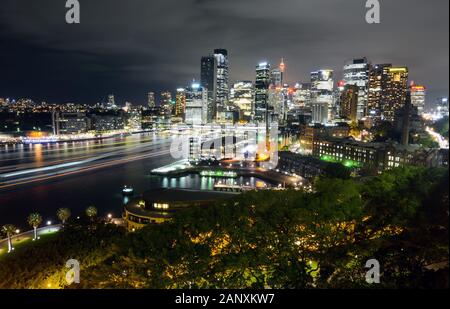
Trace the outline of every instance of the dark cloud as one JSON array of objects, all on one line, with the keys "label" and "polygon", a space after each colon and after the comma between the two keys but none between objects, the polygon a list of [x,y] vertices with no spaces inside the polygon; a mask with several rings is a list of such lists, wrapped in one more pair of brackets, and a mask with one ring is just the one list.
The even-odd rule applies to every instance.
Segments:
[{"label": "dark cloud", "polygon": [[65,23],[65,0],[2,0],[0,11],[0,96],[29,97],[59,102],[71,101],[93,103],[102,99],[109,93],[115,93],[119,99],[140,103],[145,102],[145,93],[151,90],[159,91],[185,85],[198,76],[200,57],[219,47],[228,48],[231,59],[231,80],[254,79],[254,65],[263,59],[275,63],[284,56],[288,67],[287,76],[290,82],[308,80],[310,71],[322,67],[335,69],[339,79],[344,61],[357,57],[366,56],[373,62],[389,62],[410,67],[411,78],[430,87],[430,100],[448,94],[449,42],[449,0],[381,0],[381,25],[369,25],[365,23],[365,0],[127,0],[81,0],[81,25],[69,25]]}]

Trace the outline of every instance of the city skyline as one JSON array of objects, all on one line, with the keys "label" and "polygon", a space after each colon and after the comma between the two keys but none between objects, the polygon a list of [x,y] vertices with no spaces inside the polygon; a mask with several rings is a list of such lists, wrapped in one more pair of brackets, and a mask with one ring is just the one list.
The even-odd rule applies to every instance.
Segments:
[{"label": "city skyline", "polygon": [[[82,20],[80,25],[66,25],[63,20],[65,8],[54,1],[47,0],[40,9],[32,10],[22,1],[6,1],[5,8],[14,13],[14,21],[0,12],[4,31],[0,31],[0,41],[8,48],[1,52],[5,54],[0,62],[3,72],[1,79],[0,97],[31,98],[37,102],[42,100],[59,103],[70,102],[92,104],[105,99],[109,93],[114,93],[118,102],[130,101],[136,104],[145,104],[148,91],[154,91],[158,96],[161,91],[170,90],[173,94],[177,88],[189,85],[193,78],[200,80],[199,62],[202,56],[210,54],[216,48],[228,49],[230,62],[230,85],[237,80],[254,80],[254,66],[264,60],[276,65],[283,56],[286,63],[286,81],[293,86],[295,82],[308,81],[310,72],[319,69],[334,69],[336,81],[342,79],[345,61],[366,56],[372,63],[392,63],[399,66],[409,66],[410,79],[427,86],[429,102],[448,95],[448,2],[435,0],[436,5],[429,6],[423,2],[408,2],[408,14],[399,14],[405,1],[385,2],[381,6],[382,22],[378,25],[366,24],[364,3],[359,1],[306,1],[302,2],[282,1],[278,4],[280,11],[269,14],[270,6],[264,3],[254,10],[254,0],[236,5],[214,1],[187,1],[185,10],[169,11],[170,5],[152,1],[152,8],[138,13],[136,3],[123,8],[123,18],[113,23],[101,22],[111,9],[116,11],[117,3],[101,9],[99,4],[81,3]],[[160,19],[158,11],[167,12],[170,16],[164,24],[152,29]],[[317,18],[305,16],[321,5],[331,8],[326,10],[315,10]],[[406,27],[414,36],[414,41],[402,35]],[[266,31],[259,31],[261,24],[270,24]],[[373,40],[361,39],[371,33]],[[127,30],[120,29],[126,21]],[[131,13],[137,14],[136,18],[129,18]],[[59,31],[49,31],[56,26]],[[156,17],[149,22],[148,16]],[[245,23],[245,29],[238,26]],[[310,31],[302,31],[305,26]]]}]

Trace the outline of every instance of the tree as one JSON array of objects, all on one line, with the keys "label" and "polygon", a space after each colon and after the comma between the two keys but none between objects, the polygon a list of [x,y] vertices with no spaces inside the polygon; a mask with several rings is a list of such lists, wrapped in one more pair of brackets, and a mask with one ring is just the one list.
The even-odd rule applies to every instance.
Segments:
[{"label": "tree", "polygon": [[57,216],[62,223],[64,225],[69,218],[70,218],[71,214],[71,213],[70,209],[66,208],[61,208],[57,210]]},{"label": "tree", "polygon": [[95,216],[96,217],[98,212],[96,207],[92,206],[91,206],[86,209],[86,215],[92,220],[93,220]]},{"label": "tree", "polygon": [[12,243],[12,236],[14,233],[16,229],[17,228],[13,225],[9,224],[2,226],[2,231],[6,234],[8,243],[8,253],[14,250]]},{"label": "tree", "polygon": [[41,225],[43,220],[41,215],[38,213],[33,213],[31,214],[30,214],[27,220],[28,224],[34,229],[34,236],[33,240],[37,240],[38,239],[37,232],[37,228]]},{"label": "tree", "polygon": [[351,178],[351,169],[347,167],[340,163],[333,163],[329,162],[326,166],[324,171],[326,176],[326,177],[347,180]]}]

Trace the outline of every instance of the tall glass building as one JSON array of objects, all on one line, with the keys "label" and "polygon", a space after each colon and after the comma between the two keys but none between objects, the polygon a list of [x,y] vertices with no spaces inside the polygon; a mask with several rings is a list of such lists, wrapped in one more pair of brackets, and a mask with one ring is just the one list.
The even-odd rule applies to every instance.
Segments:
[{"label": "tall glass building", "polygon": [[229,64],[228,51],[224,49],[214,49],[214,56],[216,59],[217,70],[216,81],[216,92],[215,96],[217,112],[224,112],[226,111],[229,98]]},{"label": "tall glass building", "polygon": [[209,120],[216,119],[218,110],[217,107],[216,97],[217,81],[217,62],[215,56],[207,56],[201,58],[201,86],[207,89],[208,95],[208,116]]},{"label": "tall glass building", "polygon": [[242,116],[247,119],[252,119],[254,114],[254,89],[252,81],[237,81],[233,86],[231,90],[231,102],[237,107],[238,107]]},{"label": "tall glass building", "polygon": [[268,123],[269,119],[269,114],[268,95],[268,91],[271,81],[271,76],[270,63],[264,62],[259,64],[256,68],[255,96],[255,121],[261,123]]},{"label": "tall glass building", "polygon": [[193,83],[190,87],[186,88],[186,98],[185,119],[185,123],[189,125],[201,125],[207,123],[207,112],[208,94],[207,89],[200,86],[201,84]]},{"label": "tall glass building", "polygon": [[353,85],[358,86],[359,92],[358,92],[357,115],[357,120],[359,120],[366,116],[368,113],[367,109],[368,105],[369,81],[370,65],[365,57],[360,59],[355,59],[344,66],[343,72],[345,85]]}]

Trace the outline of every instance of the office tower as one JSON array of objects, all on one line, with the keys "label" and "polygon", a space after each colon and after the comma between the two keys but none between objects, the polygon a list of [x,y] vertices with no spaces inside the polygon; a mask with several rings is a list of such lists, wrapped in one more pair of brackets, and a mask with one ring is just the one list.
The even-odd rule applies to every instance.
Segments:
[{"label": "office tower", "polygon": [[186,105],[186,90],[183,88],[178,88],[177,91],[176,96],[175,115],[178,117],[184,117],[185,113]]},{"label": "office tower", "polygon": [[[325,123],[332,120],[333,116],[332,114],[334,109],[333,106],[334,98],[333,91],[334,87],[333,74],[333,70],[319,70],[317,71],[311,72],[311,100],[312,104],[315,104],[315,109],[317,113],[320,109],[320,112],[315,119],[313,114],[313,120],[321,119],[321,122],[317,123],[324,123],[323,121],[322,112],[325,104],[328,109],[327,121]],[[317,107],[320,105],[320,108]]]},{"label": "office tower", "polygon": [[149,92],[148,95],[148,101],[147,103],[149,108],[155,108],[156,106],[155,93],[153,92]]},{"label": "office tower", "polygon": [[360,120],[368,114],[367,109],[368,103],[369,83],[370,65],[365,57],[360,59],[355,59],[351,62],[346,64],[343,72],[345,85],[353,85],[358,86],[359,91],[358,96],[357,116],[357,120]]},{"label": "office tower", "polygon": [[212,120],[217,118],[217,112],[218,112],[216,99],[217,79],[217,71],[218,73],[217,65],[217,61],[215,56],[207,56],[201,58],[201,86],[207,89],[208,93],[209,119]]},{"label": "office tower", "polygon": [[85,113],[77,112],[62,112],[58,109],[52,112],[53,131],[55,135],[80,134],[88,132],[88,119]]},{"label": "office tower", "polygon": [[229,98],[229,61],[228,54],[227,50],[223,49],[214,49],[214,56],[216,59],[217,74],[216,75],[216,92],[215,96],[217,113],[224,112],[226,111]]},{"label": "office tower", "polygon": [[354,85],[346,85],[343,90],[341,94],[340,103],[340,116],[344,118],[348,119],[353,122],[358,122],[358,101],[359,103],[358,97],[360,92],[358,86]]},{"label": "office tower", "polygon": [[449,102],[448,98],[444,97],[446,98],[439,98],[437,101],[436,109],[436,113],[438,117],[448,117],[449,115]]},{"label": "office tower", "polygon": [[385,67],[383,70],[382,83],[382,87],[381,110],[383,118],[389,121],[394,121],[395,111],[401,108],[405,105],[408,87],[408,67]]},{"label": "office tower", "polygon": [[268,91],[271,80],[270,71],[270,65],[266,62],[264,62],[259,64],[256,68],[255,96],[255,121],[259,123],[263,123],[268,124],[269,120],[269,116],[270,108],[268,102]]},{"label": "office tower", "polygon": [[208,93],[207,89],[202,87],[197,83],[193,83],[190,87],[186,88],[186,98],[185,119],[185,123],[189,125],[199,125],[207,123],[208,99]]},{"label": "office tower", "polygon": [[379,64],[371,66],[369,74],[368,100],[367,108],[368,114],[371,117],[377,118],[381,117],[381,102],[383,93],[383,89],[386,79],[384,76],[385,69],[393,66],[390,64]]},{"label": "office tower", "polygon": [[231,100],[232,104],[239,108],[241,116],[247,120],[252,119],[254,112],[254,89],[252,81],[237,81],[233,86],[231,90]]},{"label": "office tower", "polygon": [[165,91],[161,93],[161,99],[160,106],[162,111],[166,116],[170,116],[172,113],[172,96],[171,92],[167,91]]},{"label": "office tower", "polygon": [[296,107],[309,107],[311,102],[311,83],[297,83],[294,88],[293,100]]},{"label": "office tower", "polygon": [[409,145],[410,133],[410,126],[412,109],[411,98],[411,92],[407,90],[405,103],[403,107],[404,111],[403,115],[402,134],[402,138],[401,143],[405,146]]},{"label": "office tower", "polygon": [[422,85],[417,85],[413,83],[412,83],[410,88],[411,102],[412,106],[417,108],[419,116],[420,114],[421,116],[424,112],[425,107],[426,103],[426,87]]},{"label": "office tower", "polygon": [[329,121],[329,106],[328,102],[314,101],[311,104],[312,122],[316,124],[327,124]]},{"label": "office tower", "polygon": [[111,95],[108,95],[108,99],[107,108],[110,109],[115,108],[116,106],[115,100],[115,96],[113,94],[109,94]]}]

